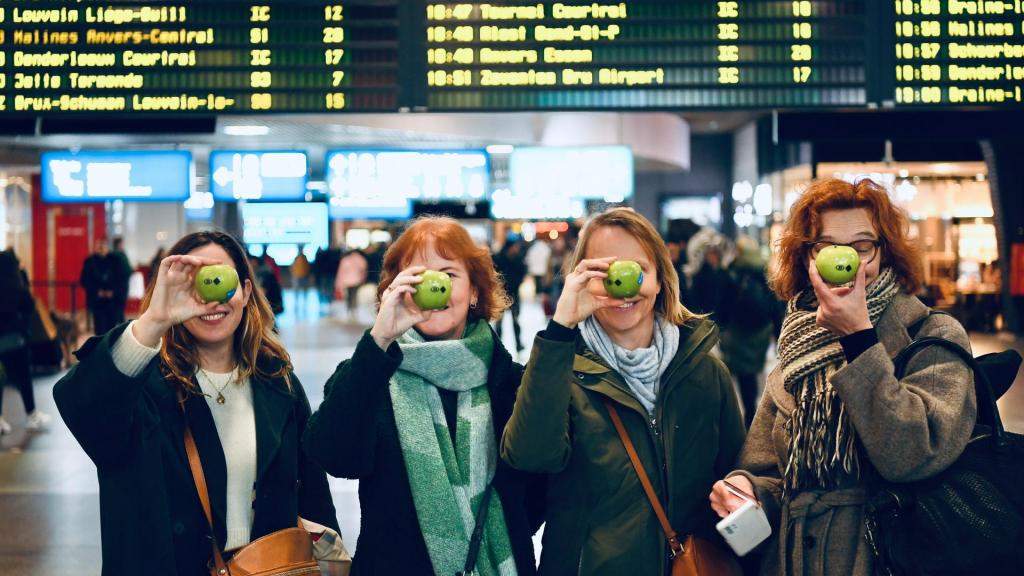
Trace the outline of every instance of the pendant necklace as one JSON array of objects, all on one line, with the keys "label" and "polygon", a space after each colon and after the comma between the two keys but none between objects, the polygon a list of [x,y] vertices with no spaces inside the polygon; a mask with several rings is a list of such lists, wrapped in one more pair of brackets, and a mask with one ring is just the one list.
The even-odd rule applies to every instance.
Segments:
[{"label": "pendant necklace", "polygon": [[223,392],[228,387],[235,378],[229,378],[223,386],[219,387],[215,384],[208,374],[204,369],[200,368],[199,370],[212,388],[217,391],[216,402],[221,405],[225,404],[226,400],[225,395],[224,397]]}]

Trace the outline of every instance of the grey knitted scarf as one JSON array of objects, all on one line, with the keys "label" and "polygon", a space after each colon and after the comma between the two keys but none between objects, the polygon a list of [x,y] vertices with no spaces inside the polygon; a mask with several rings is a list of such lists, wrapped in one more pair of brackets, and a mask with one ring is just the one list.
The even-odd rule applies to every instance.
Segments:
[{"label": "grey knitted scarf", "polygon": [[[859,477],[859,465],[855,443],[856,437],[844,405],[830,383],[830,376],[845,365],[845,357],[837,336],[816,324],[817,301],[813,289],[808,288],[788,303],[787,313],[777,344],[785,391],[793,395],[796,406],[789,419],[790,441],[783,485],[784,497],[788,498],[805,488],[837,489],[841,475]],[[870,320],[874,325],[900,289],[892,269],[886,268],[867,289],[867,305]]]},{"label": "grey knitted scarf", "polygon": [[678,326],[658,316],[655,323],[652,345],[646,348],[628,350],[615,344],[607,334],[595,318],[591,316],[580,325],[581,334],[587,346],[605,361],[609,366],[623,377],[633,394],[649,414],[653,412],[660,385],[660,379],[674,358],[679,346],[680,335]]}]

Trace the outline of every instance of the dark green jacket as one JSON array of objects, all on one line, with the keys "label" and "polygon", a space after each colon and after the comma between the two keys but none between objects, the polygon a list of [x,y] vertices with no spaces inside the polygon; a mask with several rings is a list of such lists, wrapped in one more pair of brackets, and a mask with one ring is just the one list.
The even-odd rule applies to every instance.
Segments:
[{"label": "dark green jacket", "polygon": [[718,340],[717,327],[708,320],[695,320],[682,327],[678,353],[664,375],[653,419],[633,396],[622,378],[586,347],[578,334],[574,341],[553,339],[565,327],[553,326],[537,336],[512,415],[503,435],[502,456],[509,464],[522,470],[551,473],[540,573],[544,575],[589,574],[661,576],[667,569],[665,538],[603,403],[613,401],[677,532],[713,538],[715,518],[707,500],[713,484],[731,470],[744,440],[744,431],[732,382],[726,367],[709,353]]}]

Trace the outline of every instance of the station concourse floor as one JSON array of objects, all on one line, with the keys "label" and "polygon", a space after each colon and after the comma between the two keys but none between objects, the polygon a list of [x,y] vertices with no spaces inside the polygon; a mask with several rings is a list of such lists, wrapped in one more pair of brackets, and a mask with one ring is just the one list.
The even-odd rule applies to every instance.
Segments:
[{"label": "station concourse floor", "polygon": [[[35,392],[39,408],[55,417],[48,432],[30,435],[24,432],[24,413],[20,399],[14,388],[4,388],[3,416],[15,426],[15,433],[0,438],[0,576],[92,576],[100,574],[100,542],[98,486],[94,467],[61,421],[52,401],[52,388],[60,374],[35,379]],[[322,386],[339,362],[350,356],[365,327],[372,319],[370,309],[361,309],[356,320],[347,320],[345,312],[336,310],[331,318],[321,318],[311,292],[307,306],[295,307],[295,293],[286,292],[286,311],[280,319],[281,332],[296,367],[296,371],[314,408],[322,401]],[[331,487],[346,545],[354,552],[359,527],[357,482],[331,478]],[[1008,430],[1024,433],[1024,375],[1019,375],[1017,382],[999,403]],[[985,334],[971,334],[975,354],[1013,347],[1024,352],[1024,340]],[[544,320],[539,304],[524,300],[521,315],[524,342],[530,343],[537,331],[543,328]],[[511,323],[506,315],[504,337],[506,347],[513,349]]]}]

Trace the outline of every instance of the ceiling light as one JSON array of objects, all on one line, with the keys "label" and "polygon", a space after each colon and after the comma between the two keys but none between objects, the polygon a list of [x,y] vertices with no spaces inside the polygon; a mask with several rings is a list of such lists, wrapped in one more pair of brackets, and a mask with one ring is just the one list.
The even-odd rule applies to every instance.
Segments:
[{"label": "ceiling light", "polygon": [[909,175],[909,170],[905,169],[900,169],[899,172],[899,176],[902,178],[907,178]]},{"label": "ceiling light", "polygon": [[267,135],[270,131],[269,127],[262,125],[230,125],[224,127],[223,130],[224,134],[234,136],[260,136]]},{"label": "ceiling light", "polygon": [[493,155],[507,155],[512,153],[514,149],[514,145],[500,144],[487,145],[486,149],[487,153]]},{"label": "ceiling light", "polygon": [[932,171],[938,174],[948,174],[953,173],[956,167],[953,164],[945,163],[932,164]]}]

